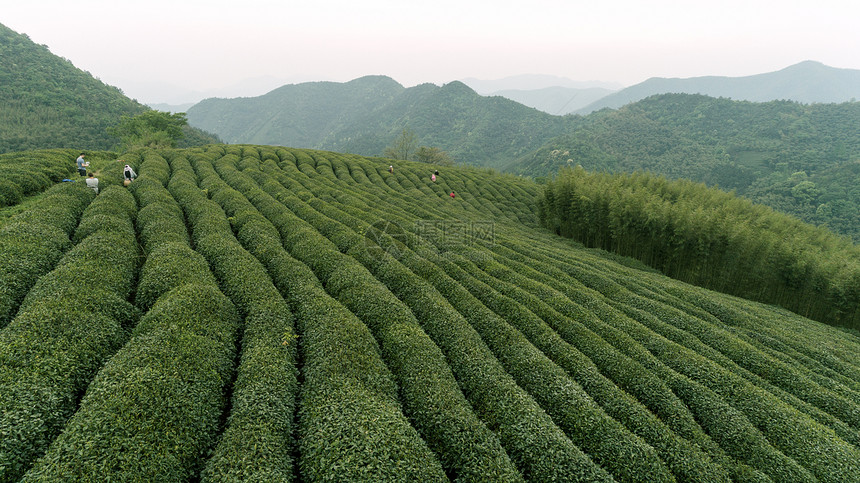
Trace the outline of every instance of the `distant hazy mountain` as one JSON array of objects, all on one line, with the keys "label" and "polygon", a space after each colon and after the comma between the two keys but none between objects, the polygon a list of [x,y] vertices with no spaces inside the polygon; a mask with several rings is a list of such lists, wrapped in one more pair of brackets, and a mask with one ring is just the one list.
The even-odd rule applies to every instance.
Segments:
[{"label": "distant hazy mountain", "polygon": [[616,91],[624,87],[622,84],[600,81],[577,81],[563,77],[548,75],[526,74],[493,80],[485,80],[473,78],[466,78],[460,80],[481,95],[492,95],[501,91],[516,90],[536,90],[554,87],[561,87],[575,89],[588,89],[597,88]]},{"label": "distant hazy mountain", "polygon": [[576,112],[586,106],[616,91],[597,87],[583,89],[558,86],[532,90],[503,90],[486,94],[490,96],[500,96],[554,115],[564,115]]},{"label": "distant hazy mountain", "polygon": [[193,103],[176,104],[158,103],[146,104],[153,109],[165,112],[177,113],[181,112],[185,112],[195,104]]},{"label": "distant hazy mountain", "polygon": [[441,86],[424,84],[408,88],[385,76],[367,76],[346,83],[320,82],[287,85],[259,97],[231,99],[206,99],[187,110],[190,125],[215,133],[226,142],[281,145],[293,147],[323,149],[367,155],[381,155],[405,126],[415,132],[419,145],[437,147],[449,153],[455,161],[495,167],[536,150],[546,142],[564,131],[565,120],[501,97],[483,97],[458,80]]},{"label": "distant hazy mountain", "polygon": [[639,84],[622,89],[580,109],[577,113],[584,114],[605,108],[617,108],[656,94],[673,93],[701,94],[713,97],[720,97],[757,102],[765,102],[775,100],[791,100],[803,103],[837,103],[860,99],[860,70],[835,68],[813,61],[805,61],[775,72],[742,77],[709,76],[688,78],[651,78]]}]

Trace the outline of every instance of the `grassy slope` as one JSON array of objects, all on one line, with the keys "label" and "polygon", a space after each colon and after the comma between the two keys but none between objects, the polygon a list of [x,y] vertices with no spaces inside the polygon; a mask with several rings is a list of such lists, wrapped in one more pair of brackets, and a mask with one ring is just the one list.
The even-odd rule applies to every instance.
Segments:
[{"label": "grassy slope", "polygon": [[[180,205],[193,225],[193,238],[219,278],[225,262],[245,257],[220,255],[215,240],[232,235],[261,262],[295,315],[301,373],[294,435],[299,436],[295,472],[300,479],[391,478],[408,474],[429,458],[445,470],[427,478],[570,479],[641,481],[856,481],[860,476],[860,338],[775,308],[691,287],[558,238],[538,228],[534,211],[537,184],[472,168],[446,168],[434,184],[425,165],[398,162],[390,175],[387,161],[325,152],[252,146],[219,146],[169,153],[167,162],[146,161],[151,153],[132,158],[143,180],[149,170],[159,179],[158,205]],[[108,380],[134,394],[138,371],[127,354],[146,339],[133,336],[115,361],[108,360],[83,400],[64,433],[28,476],[35,480],[110,468],[118,447],[127,448],[143,472],[157,476],[164,454],[183,456],[172,470],[186,475],[207,466],[205,477],[215,481],[224,474],[277,474],[265,468],[272,457],[255,460],[254,450],[227,436],[219,442],[198,437],[187,448],[162,445],[170,430],[143,412],[118,420],[109,411],[122,411],[119,396],[102,390]],[[239,353],[233,406],[254,412],[254,402],[281,396],[240,382],[251,354]],[[249,308],[254,295],[224,278],[218,285],[237,307],[264,318],[274,307]],[[285,441],[281,425],[244,429],[253,441]],[[153,434],[120,430],[98,433],[87,421],[127,421]],[[167,407],[188,395],[175,383],[164,391]],[[52,341],[73,354],[76,338],[58,332]],[[238,456],[206,463],[204,446],[216,448],[215,454]],[[198,414],[192,424],[219,424],[218,416]],[[7,328],[0,332],[12,345],[27,344]],[[379,446],[387,431],[397,431],[399,443]],[[137,214],[139,229],[152,215],[148,207]],[[362,415],[378,415],[387,423],[375,426]],[[253,268],[255,286],[272,286],[261,278]],[[18,359],[14,370],[27,372],[27,361]],[[195,183],[205,187],[210,200],[199,196]],[[167,294],[159,305],[161,312],[172,305]],[[251,348],[249,339],[238,343],[240,353]],[[258,362],[252,366],[272,372],[273,365]],[[285,321],[282,331],[293,331],[293,321]],[[5,412],[0,427],[14,421]],[[0,463],[10,450],[0,445]],[[344,322],[329,327],[328,316]],[[161,380],[150,375],[146,388]]]}]

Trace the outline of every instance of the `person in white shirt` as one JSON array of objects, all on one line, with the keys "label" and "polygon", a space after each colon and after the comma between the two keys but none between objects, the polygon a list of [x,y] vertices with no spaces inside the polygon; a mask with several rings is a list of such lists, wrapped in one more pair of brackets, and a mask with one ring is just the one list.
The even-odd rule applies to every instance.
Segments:
[{"label": "person in white shirt", "polygon": [[88,177],[85,181],[87,186],[88,187],[92,189],[97,193],[99,192],[98,184],[99,182],[98,178],[95,178],[93,173],[88,173]]},{"label": "person in white shirt", "polygon": [[126,164],[124,168],[124,177],[125,179],[130,181],[134,180],[137,176],[135,172],[130,166],[130,165]]}]

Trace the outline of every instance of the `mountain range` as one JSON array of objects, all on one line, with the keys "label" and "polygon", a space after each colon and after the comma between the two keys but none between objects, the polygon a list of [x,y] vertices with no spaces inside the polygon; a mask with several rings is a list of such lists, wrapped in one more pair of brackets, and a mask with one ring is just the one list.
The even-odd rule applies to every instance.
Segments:
[{"label": "mountain range", "polygon": [[[346,83],[314,82],[285,85],[259,97],[226,99],[216,98],[205,99],[187,110],[189,124],[219,135],[225,142],[269,144],[334,150],[372,156],[381,154],[404,127],[413,130],[421,144],[445,150],[458,162],[501,169],[531,155],[550,140],[571,130],[580,117],[601,109],[615,109],[658,94],[683,93],[759,103],[777,100],[787,100],[805,104],[848,102],[860,96],[860,70],[832,68],[816,62],[806,61],[775,72],[745,77],[701,77],[685,79],[654,79],[605,95],[609,90],[594,83],[584,84],[549,76],[522,76],[493,82],[468,79],[443,85],[425,84],[407,88],[387,76],[367,76]],[[579,116],[562,116],[553,114],[571,112],[578,107]],[[527,174],[542,175],[548,173],[538,171]],[[546,86],[559,82],[564,86]]]},{"label": "mountain range", "polygon": [[458,80],[441,86],[426,84],[406,88],[387,76],[367,76],[346,83],[318,82],[287,85],[255,98],[207,99],[191,107],[187,113],[189,124],[219,135],[227,143],[249,143],[318,148],[369,155],[379,155],[404,128],[413,129],[422,145],[437,147],[449,152],[454,159],[470,164],[497,167],[505,162],[534,152],[548,140],[562,133],[567,122],[563,117],[553,116],[501,97],[483,97]]},{"label": "mountain range", "polygon": [[674,93],[702,94],[714,97],[720,97],[757,102],[764,102],[774,100],[789,100],[805,103],[839,103],[860,99],[860,70],[833,68],[816,61],[805,61],[775,72],[739,77],[710,76],[687,78],[653,78],[610,94],[578,110],[578,114],[585,114],[604,108],[617,108],[655,94]]},{"label": "mountain range", "polygon": [[577,82],[564,78],[552,76],[518,76],[492,81],[469,79],[462,80],[482,96],[501,96],[554,115],[579,114],[584,115],[605,108],[618,108],[656,94],[673,93],[701,94],[710,96],[758,102],[765,102],[773,100],[791,100],[803,103],[838,103],[860,98],[860,70],[833,68],[816,61],[804,61],[778,71],[742,77],[708,76],[685,78],[667,78],[655,77],[628,87],[603,82]]},{"label": "mountain range", "polygon": [[[632,100],[655,91],[696,90],[703,94],[660,94],[587,114],[558,116],[497,95],[484,96],[460,80],[443,85],[423,84],[407,88],[386,76],[368,76],[348,82],[311,82],[284,85],[256,98],[207,99],[187,109],[190,125],[218,134],[225,142],[276,145],[379,156],[405,128],[413,130],[418,144],[443,150],[457,163],[489,167],[537,178],[552,176],[563,166],[580,164],[587,169],[624,172],[647,170],[672,178],[686,178],[730,189],[759,202],[860,240],[860,191],[854,186],[860,159],[860,104],[854,101],[860,85],[856,70],[831,68],[815,62],[804,62],[773,73],[741,78],[654,79],[609,95],[603,102],[626,95]],[[117,142],[105,133],[123,117],[147,109],[126,96],[21,35],[0,28],[0,152],[53,147],[109,149]],[[532,90],[544,95],[552,91],[550,84],[568,81],[542,76],[528,76],[477,85],[485,92]],[[565,83],[560,89],[596,89],[613,87]]]}]

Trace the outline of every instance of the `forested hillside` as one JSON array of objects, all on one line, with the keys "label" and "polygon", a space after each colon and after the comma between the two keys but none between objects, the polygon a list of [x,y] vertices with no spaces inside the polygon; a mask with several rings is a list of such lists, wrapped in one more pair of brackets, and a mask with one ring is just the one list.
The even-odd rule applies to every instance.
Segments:
[{"label": "forested hillside", "polygon": [[141,176],[127,188],[120,186],[120,162],[100,156],[106,188],[97,195],[77,182],[56,184],[0,221],[0,294],[10,313],[0,326],[0,481],[409,481],[854,482],[860,478],[860,336],[776,308],[684,284],[648,270],[639,262],[583,247],[537,226],[536,201],[543,188],[531,181],[475,168],[446,167],[434,183],[427,165],[389,160],[310,150],[244,145],[216,145],[184,150],[140,150],[121,155]]},{"label": "forested hillside", "polygon": [[26,36],[0,25],[0,153],[34,149],[84,147],[95,149],[111,149],[118,141],[105,131],[117,122],[122,115],[134,115],[146,111],[146,107],[124,96],[119,89],[105,84],[75,67],[70,61],[57,57],[44,46],[35,44]]},{"label": "forested hillside", "polygon": [[[105,84],[88,73],[77,68],[68,60],[55,56],[46,46],[34,44],[26,35],[19,34],[0,24],[0,153],[38,149],[60,148],[106,150],[117,148],[119,139],[109,134],[108,130],[118,124],[123,116],[133,116],[149,110],[146,106],[128,98],[117,88]],[[189,126],[184,129],[185,136],[179,145],[184,147],[218,142],[216,137]]]},{"label": "forested hillside", "polygon": [[368,76],[345,83],[320,82],[288,85],[256,98],[206,99],[188,110],[189,124],[217,134],[226,142],[269,144],[324,149],[374,156],[382,154],[404,128],[414,131],[419,144],[444,150],[457,162],[470,165],[497,167],[534,151],[550,139],[563,133],[568,122],[563,118],[547,114],[501,97],[482,97],[461,82],[452,82],[441,87],[429,84],[406,88],[385,76]]},{"label": "forested hillside", "polygon": [[860,102],[806,105],[787,101],[776,101],[764,103],[742,102],[697,95],[667,94],[652,97],[616,110],[604,110],[576,120],[568,133],[552,141],[532,156],[508,167],[512,172],[534,176],[552,176],[560,167],[580,165],[588,171],[631,172],[644,170],[673,179],[688,179],[723,188],[813,224],[823,225],[860,241],[860,187],[856,182],[860,167]]},{"label": "forested hillside", "polygon": [[368,113],[400,94],[405,88],[393,80],[383,76],[368,76],[345,83],[323,82],[313,82],[283,86],[262,96],[250,98],[220,99],[216,98],[206,99],[188,109],[189,122],[193,125],[218,134],[225,142],[232,143],[236,142],[307,147],[318,147],[327,134],[340,128],[344,120]]}]

